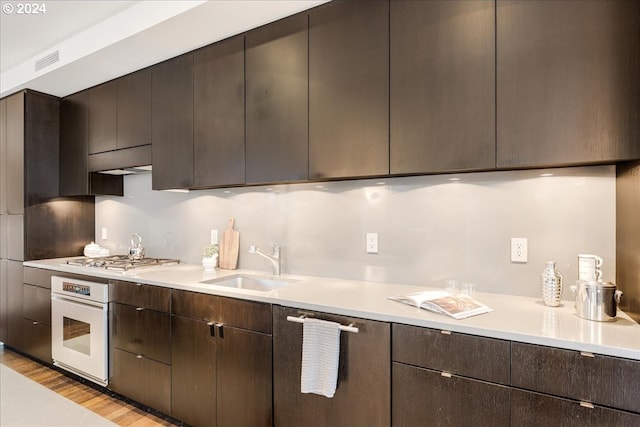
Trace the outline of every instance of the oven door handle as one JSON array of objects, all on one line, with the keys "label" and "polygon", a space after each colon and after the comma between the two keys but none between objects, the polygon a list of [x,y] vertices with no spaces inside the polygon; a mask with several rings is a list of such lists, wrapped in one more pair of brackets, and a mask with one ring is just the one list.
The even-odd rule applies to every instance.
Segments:
[{"label": "oven door handle", "polygon": [[52,292],[51,296],[52,302],[55,301],[66,302],[84,305],[94,307],[101,310],[105,309],[107,303],[102,303],[80,298],[75,297],[67,295],[60,295]]}]

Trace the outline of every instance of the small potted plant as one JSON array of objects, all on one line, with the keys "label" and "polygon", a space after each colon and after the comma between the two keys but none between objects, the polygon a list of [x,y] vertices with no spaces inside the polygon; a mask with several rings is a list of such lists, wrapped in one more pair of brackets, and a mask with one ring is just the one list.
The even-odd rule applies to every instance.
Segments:
[{"label": "small potted plant", "polygon": [[203,247],[203,253],[202,264],[205,271],[213,271],[217,265],[218,257],[218,246],[211,244]]}]

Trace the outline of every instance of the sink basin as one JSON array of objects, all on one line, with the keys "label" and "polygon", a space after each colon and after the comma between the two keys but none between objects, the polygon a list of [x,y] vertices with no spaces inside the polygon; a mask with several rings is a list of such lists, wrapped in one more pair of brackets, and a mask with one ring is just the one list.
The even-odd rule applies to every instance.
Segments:
[{"label": "sink basin", "polygon": [[299,280],[281,278],[273,276],[257,276],[241,274],[221,278],[211,279],[206,281],[198,282],[204,284],[210,284],[240,289],[246,289],[260,291],[271,291],[298,282]]}]

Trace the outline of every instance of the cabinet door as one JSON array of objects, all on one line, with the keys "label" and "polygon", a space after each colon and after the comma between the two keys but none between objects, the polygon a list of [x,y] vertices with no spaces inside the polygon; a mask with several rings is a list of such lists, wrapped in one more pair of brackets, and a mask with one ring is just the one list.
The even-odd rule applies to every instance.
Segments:
[{"label": "cabinet door", "polygon": [[112,370],[110,376],[109,388],[125,396],[165,414],[171,414],[171,366],[136,355],[116,348],[112,354]]},{"label": "cabinet door", "polygon": [[171,294],[171,289],[164,287],[123,281],[110,282],[109,290],[112,301],[137,307],[140,307],[166,313],[170,312]]},{"label": "cabinet door", "polygon": [[[274,395],[274,426],[300,426],[304,425],[325,426],[390,426],[391,410],[390,325],[386,323],[306,311],[283,307],[274,307],[273,361]],[[342,332],[340,338],[340,364],[338,376],[338,385],[334,397],[330,399],[317,394],[301,394],[302,324],[286,321],[287,316],[299,316],[303,314],[347,325],[352,323],[359,328],[359,333]]]},{"label": "cabinet door", "polygon": [[6,161],[7,155],[7,100],[6,99],[0,99],[0,215],[6,214],[6,197],[7,165]]},{"label": "cabinet door", "polygon": [[116,134],[117,148],[121,149],[151,144],[151,70],[147,68],[121,78],[116,81],[117,91],[117,113]]},{"label": "cabinet door", "polygon": [[246,33],[246,183],[262,183],[301,181],[308,179],[308,20],[305,14],[298,14]]},{"label": "cabinet door", "polygon": [[7,315],[8,310],[7,291],[7,260],[0,258],[0,341],[7,342],[8,324],[7,325],[8,320]]},{"label": "cabinet door", "polygon": [[544,426],[552,426],[599,427],[607,426],[616,427],[630,427],[640,425],[640,414],[636,414],[585,404],[579,402],[536,393],[528,392],[516,389],[511,389],[511,424],[515,426],[529,426],[533,427]]},{"label": "cabinet door", "polygon": [[24,141],[24,92],[20,92],[7,98],[6,99],[6,140],[7,144],[6,161],[6,204],[7,213],[19,215],[24,213],[25,202],[24,191],[24,164],[25,160],[24,155],[25,148]]},{"label": "cabinet door", "polygon": [[392,423],[393,427],[427,425],[450,426],[509,426],[510,391],[508,387],[454,376],[444,376],[439,372],[393,362],[393,370]]},{"label": "cabinet door", "polygon": [[93,154],[112,150],[116,149],[117,97],[117,81],[112,81],[93,88],[89,90],[88,123],[88,150],[89,154]]},{"label": "cabinet door", "polygon": [[[217,369],[216,356],[216,342],[211,326],[205,322],[172,315],[172,380],[171,385],[172,417],[194,426],[216,426],[216,373]],[[241,376],[247,375],[251,376],[249,372],[241,372]]]},{"label": "cabinet door", "polygon": [[273,426],[272,397],[272,337],[269,335],[231,327],[222,326],[217,329],[218,339],[217,367],[218,371],[217,380],[218,385],[217,400],[217,418],[219,426]]},{"label": "cabinet door", "polygon": [[390,115],[391,119],[390,142],[391,174],[423,173],[495,168],[495,4],[491,1],[442,1],[403,0],[391,2],[390,83]]},{"label": "cabinet door", "polygon": [[83,92],[66,98],[61,102],[60,127],[60,172],[59,183],[61,196],[89,195],[89,180],[87,164],[88,158],[88,114],[89,92]]},{"label": "cabinet door", "polygon": [[154,190],[188,188],[193,185],[193,138],[194,134],[193,121],[193,54],[186,54],[152,67],[152,142],[153,146],[152,155],[153,170],[152,185]]},{"label": "cabinet door", "polygon": [[244,36],[238,36],[214,44],[198,51],[194,55],[194,187],[206,187],[243,184],[245,180],[244,98]]},{"label": "cabinet door", "polygon": [[497,166],[502,167],[552,166],[640,158],[640,81],[637,77],[640,73],[640,38],[637,33],[640,22],[640,3],[633,1],[497,1]]},{"label": "cabinet door", "polygon": [[5,343],[22,351],[24,342],[23,337],[23,280],[23,269],[22,262],[14,261],[7,261],[7,315],[7,339]]},{"label": "cabinet door", "polygon": [[389,2],[380,0],[350,1],[339,0],[312,10],[309,16],[309,179],[356,177],[387,175],[389,170]]}]

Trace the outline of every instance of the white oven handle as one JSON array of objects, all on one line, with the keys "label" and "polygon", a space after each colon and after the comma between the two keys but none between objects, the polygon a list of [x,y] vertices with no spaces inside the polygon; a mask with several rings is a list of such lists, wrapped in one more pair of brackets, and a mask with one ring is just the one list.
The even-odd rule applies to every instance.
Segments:
[{"label": "white oven handle", "polygon": [[63,295],[52,293],[51,296],[52,302],[55,301],[64,302],[86,306],[90,306],[91,308],[95,308],[100,310],[104,310],[108,303],[101,303],[84,299],[78,298],[68,295]]}]

